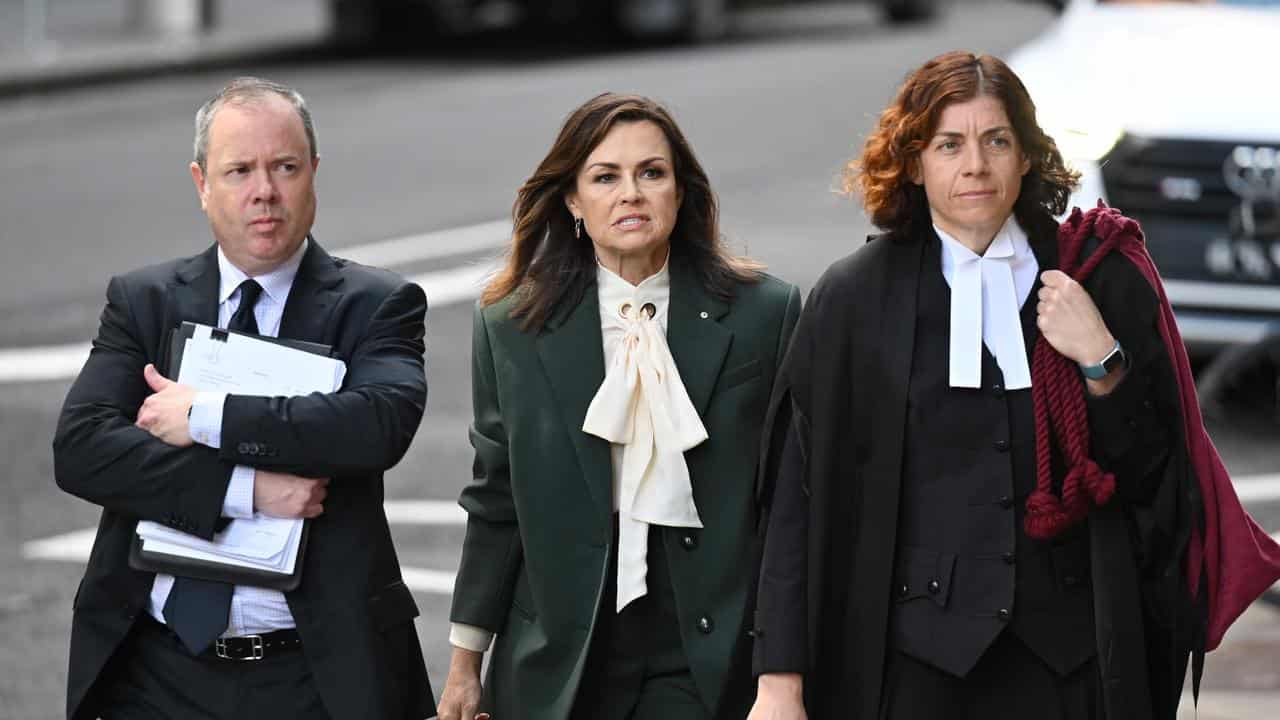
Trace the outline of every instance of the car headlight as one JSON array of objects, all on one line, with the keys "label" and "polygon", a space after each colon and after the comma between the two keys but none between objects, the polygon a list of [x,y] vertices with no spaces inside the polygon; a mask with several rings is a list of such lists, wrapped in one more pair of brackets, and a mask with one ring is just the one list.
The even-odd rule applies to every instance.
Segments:
[{"label": "car headlight", "polygon": [[1054,139],[1061,154],[1066,161],[1098,161],[1112,149],[1123,135],[1123,130],[1117,125],[1095,120],[1070,122],[1051,119],[1041,123],[1043,130]]}]

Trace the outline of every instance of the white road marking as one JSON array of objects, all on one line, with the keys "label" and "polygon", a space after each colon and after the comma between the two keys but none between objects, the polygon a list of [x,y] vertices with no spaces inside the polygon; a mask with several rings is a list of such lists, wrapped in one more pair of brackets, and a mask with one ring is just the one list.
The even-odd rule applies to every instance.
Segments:
[{"label": "white road marking", "polygon": [[1243,476],[1235,479],[1233,483],[1235,487],[1237,494],[1242,502],[1262,502],[1280,499],[1280,473],[1250,476]]},{"label": "white road marking", "polygon": [[76,343],[62,346],[35,346],[0,350],[0,383],[38,382],[73,378],[79,373],[89,355],[90,343]]},{"label": "white road marking", "polygon": [[413,591],[448,595],[453,592],[456,573],[451,571],[444,571],[402,566],[401,573],[406,585]]},{"label": "white road marking", "polygon": [[429,309],[473,300],[478,297],[485,282],[498,269],[495,263],[478,263],[440,271],[430,272],[410,277],[410,281],[418,284],[423,288],[427,298]]},{"label": "white road marking", "polygon": [[22,553],[26,559],[83,562],[89,557],[98,528],[87,528],[43,539],[30,541],[23,544]]},{"label": "white road marking", "polygon": [[[510,221],[493,221],[474,225],[392,239],[341,249],[336,254],[362,263],[392,268],[412,262],[442,258],[501,246],[509,241],[511,229]],[[70,379],[78,375],[91,351],[88,342],[63,345],[0,349],[0,384],[52,381]],[[485,281],[498,267],[493,261],[484,261],[443,270],[418,274],[408,279],[423,287],[430,307],[436,308],[473,300],[478,296]]]},{"label": "white road marking", "polygon": [[466,513],[454,500],[386,500],[383,506],[389,523],[393,525],[464,525],[466,521]]},{"label": "white road marking", "polygon": [[390,268],[411,263],[437,259],[501,247],[510,241],[513,226],[509,220],[498,220],[474,225],[385,240],[336,250],[333,254],[367,265]]}]

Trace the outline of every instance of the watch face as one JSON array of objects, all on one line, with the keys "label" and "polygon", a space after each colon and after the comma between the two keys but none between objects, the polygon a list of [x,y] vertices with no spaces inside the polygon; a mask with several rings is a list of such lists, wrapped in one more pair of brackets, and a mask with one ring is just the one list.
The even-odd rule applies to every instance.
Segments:
[{"label": "watch face", "polygon": [[1127,364],[1124,351],[1117,345],[1110,354],[1105,358],[1101,364],[1108,374],[1118,368]]}]

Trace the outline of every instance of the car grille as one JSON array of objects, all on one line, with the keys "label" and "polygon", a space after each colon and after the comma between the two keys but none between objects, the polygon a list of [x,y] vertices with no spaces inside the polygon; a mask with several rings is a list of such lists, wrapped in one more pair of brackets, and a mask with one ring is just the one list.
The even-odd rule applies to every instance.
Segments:
[{"label": "car grille", "polygon": [[1225,229],[1228,215],[1240,200],[1227,186],[1223,172],[1224,161],[1238,144],[1233,142],[1144,138],[1130,135],[1123,138],[1102,162],[1102,173],[1110,204],[1142,221],[1146,215],[1220,221]]}]

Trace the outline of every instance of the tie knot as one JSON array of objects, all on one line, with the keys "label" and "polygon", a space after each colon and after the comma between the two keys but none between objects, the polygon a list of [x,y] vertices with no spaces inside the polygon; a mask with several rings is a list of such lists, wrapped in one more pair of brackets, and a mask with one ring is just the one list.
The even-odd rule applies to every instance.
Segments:
[{"label": "tie knot", "polygon": [[240,299],[239,305],[242,307],[253,307],[263,291],[262,286],[256,281],[252,279],[247,279],[239,285]]}]

